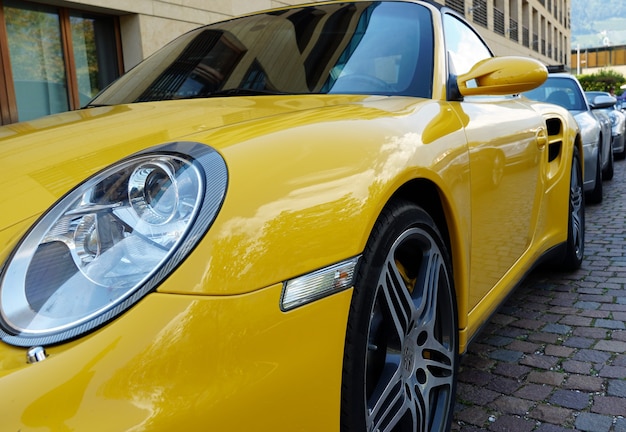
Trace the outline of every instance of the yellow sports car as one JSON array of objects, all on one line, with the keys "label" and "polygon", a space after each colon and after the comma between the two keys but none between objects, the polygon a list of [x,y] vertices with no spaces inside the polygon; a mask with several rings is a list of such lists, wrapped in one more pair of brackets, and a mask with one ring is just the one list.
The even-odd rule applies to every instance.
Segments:
[{"label": "yellow sports car", "polygon": [[534,266],[546,260],[564,269],[576,269],[583,259],[584,217],[580,137],[574,119],[562,107],[530,101],[517,94],[539,86],[547,77],[546,68],[537,61],[520,57],[496,58],[469,24],[449,9],[422,1],[341,1],[277,9],[209,25],[183,35],[113,83],[83,109],[0,128],[0,334],[0,423],[2,431],[445,431],[451,424],[459,356],[507,295]]}]

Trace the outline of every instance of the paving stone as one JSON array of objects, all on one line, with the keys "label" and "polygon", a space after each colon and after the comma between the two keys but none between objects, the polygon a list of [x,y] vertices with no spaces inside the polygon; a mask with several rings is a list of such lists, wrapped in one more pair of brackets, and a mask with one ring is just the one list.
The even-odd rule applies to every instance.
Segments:
[{"label": "paving stone", "polygon": [[510,363],[498,363],[493,370],[493,373],[507,377],[514,378],[520,380],[531,371],[531,368],[521,365]]},{"label": "paving stone", "polygon": [[549,370],[555,367],[559,360],[557,357],[541,355],[528,355],[521,359],[520,363],[531,367]]},{"label": "paving stone", "polygon": [[538,321],[529,319],[521,319],[511,323],[511,326],[518,327],[531,330],[537,330],[542,327],[546,323]]},{"label": "paving stone", "polygon": [[521,398],[536,401],[540,401],[545,399],[553,392],[554,388],[550,386],[535,384],[528,384],[515,392],[514,395]]},{"label": "paving stone", "polygon": [[600,303],[596,302],[586,301],[579,301],[574,304],[575,307],[579,309],[594,310],[598,309],[600,307]]},{"label": "paving stone", "polygon": [[584,349],[586,350],[581,350],[572,356],[572,359],[580,361],[583,361],[595,363],[606,363],[611,356],[609,353],[603,352],[599,352],[594,350]]},{"label": "paving stone", "polygon": [[614,432],[626,432],[626,418],[620,418],[616,419],[614,426]]},{"label": "paving stone", "polygon": [[511,394],[517,390],[521,385],[518,381],[513,379],[507,378],[500,376],[493,376],[492,378],[486,386],[489,389],[506,395]]},{"label": "paving stone", "polygon": [[592,364],[588,362],[584,362],[572,360],[568,360],[563,362],[561,366],[567,372],[581,374],[585,374],[591,372]]},{"label": "paving stone", "polygon": [[496,336],[492,336],[483,341],[485,342],[483,343],[497,347],[503,347],[509,345],[514,339],[508,337]]},{"label": "paving stone", "polygon": [[602,340],[597,342],[593,348],[598,350],[611,352],[614,353],[622,353],[626,352],[626,342],[610,340]]},{"label": "paving stone", "polygon": [[545,384],[553,386],[559,386],[564,382],[565,376],[563,373],[546,371],[533,371],[528,374],[527,381],[539,384]]},{"label": "paving stone", "polygon": [[606,328],[611,329],[618,329],[622,330],[626,328],[626,326],[623,321],[612,320],[604,319],[599,319],[595,321],[595,326],[598,327]]},{"label": "paving stone", "polygon": [[598,339],[604,339],[607,335],[607,329],[603,328],[589,327],[576,327],[573,332],[573,335],[585,338]]},{"label": "paving stone", "polygon": [[486,385],[492,378],[492,376],[489,372],[480,370],[472,369],[465,369],[460,372],[458,378],[460,382],[466,382],[464,383],[474,384],[482,386]]},{"label": "paving stone", "polygon": [[[542,320],[549,323],[555,324],[559,322],[563,317],[562,315],[554,314],[551,313],[547,313],[543,315]],[[559,324],[562,325],[564,324]],[[567,327],[569,326],[564,326]]]},{"label": "paving stone", "polygon": [[609,378],[613,378],[626,379],[626,367],[618,366],[608,366],[604,365],[599,371],[599,376]]},{"label": "paving stone", "polygon": [[577,348],[589,348],[595,343],[595,339],[587,338],[573,336],[571,337],[570,337],[565,341],[563,345],[568,347]]},{"label": "paving stone", "polygon": [[473,354],[466,354],[462,359],[461,368],[470,368],[484,370],[490,369],[494,365],[494,361],[490,359]]},{"label": "paving stone", "polygon": [[587,432],[608,432],[611,427],[613,422],[611,417],[603,416],[597,414],[585,413],[580,413],[577,418],[575,423],[575,427],[579,430]]},{"label": "paving stone", "polygon": [[570,326],[559,324],[549,323],[542,328],[542,331],[549,333],[554,333],[563,335],[567,334],[572,331],[572,327]]},{"label": "paving stone", "polygon": [[[607,391],[608,395],[626,398],[626,381],[618,380],[609,380],[608,385]],[[624,403],[626,404],[626,399]]]},{"label": "paving stone", "polygon": [[547,343],[554,344],[558,342],[562,339],[562,336],[552,333],[546,333],[541,332],[537,333],[533,333],[528,335],[528,340],[534,342]]},{"label": "paving stone", "polygon": [[581,392],[569,390],[556,390],[550,398],[550,402],[558,405],[562,407],[574,409],[581,410],[589,406],[590,397],[588,393]]},{"label": "paving stone", "polygon": [[617,416],[626,416],[626,402],[623,398],[611,396],[595,396],[591,411],[595,413]]},{"label": "paving stone", "polygon": [[535,426],[535,422],[518,417],[506,415],[498,418],[490,425],[489,430],[495,432],[509,432],[513,431],[518,432],[529,432],[533,430]]},{"label": "paving stone", "polygon": [[571,432],[571,428],[567,428],[551,424],[549,424],[545,423],[540,425],[533,431],[536,432]]},{"label": "paving stone", "polygon": [[573,348],[551,344],[546,346],[544,350],[544,354],[549,356],[562,357],[570,357],[576,350]]},{"label": "paving stone", "polygon": [[584,310],[579,313],[583,316],[585,316],[590,317],[598,319],[607,319],[611,316],[609,311],[601,310]]},{"label": "paving stone", "polygon": [[622,331],[621,330],[617,331],[613,331],[611,335],[611,338],[614,340],[626,341],[626,331]]},{"label": "paving stone", "polygon": [[626,355],[622,355],[624,354],[616,356],[611,363],[615,366],[626,366]]},{"label": "paving stone", "polygon": [[526,353],[534,353],[542,348],[541,344],[524,341],[515,340],[510,343],[506,346],[508,350],[516,351]]},{"label": "paving stone", "polygon": [[562,318],[559,323],[575,327],[582,326],[590,326],[592,322],[592,318],[575,315],[567,315]]},{"label": "paving stone", "polygon": [[484,409],[479,406],[472,406],[456,413],[456,417],[458,421],[460,421],[471,424],[471,425],[482,426],[488,423],[489,413]]},{"label": "paving stone", "polygon": [[603,378],[586,375],[581,375],[573,374],[568,377],[562,388],[567,389],[584,391],[589,392],[598,392],[602,391],[603,387],[604,380]]},{"label": "paving stone", "polygon": [[490,407],[500,412],[507,414],[522,415],[526,415],[534,404],[534,401],[526,400],[521,398],[510,396],[501,396],[492,403]]},{"label": "paving stone", "polygon": [[517,351],[505,350],[496,350],[490,353],[489,352],[489,357],[495,360],[498,360],[512,362],[517,362],[523,357],[523,353]]},{"label": "paving stone", "polygon": [[529,412],[529,417],[545,422],[556,424],[563,424],[574,418],[574,411],[570,409],[543,404],[539,404]]},{"label": "paving stone", "polygon": [[500,394],[491,390],[485,389],[481,387],[474,386],[467,384],[463,383],[459,383],[457,390],[457,393],[461,400],[470,402],[474,404],[481,405],[485,406],[500,396]]}]

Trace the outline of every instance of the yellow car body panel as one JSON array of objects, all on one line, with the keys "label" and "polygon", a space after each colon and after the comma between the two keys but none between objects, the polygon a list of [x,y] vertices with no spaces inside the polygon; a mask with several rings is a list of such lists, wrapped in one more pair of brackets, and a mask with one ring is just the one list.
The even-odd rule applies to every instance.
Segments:
[{"label": "yellow car body panel", "polygon": [[[431,97],[322,94],[222,97],[135,103],[86,109],[0,128],[0,170],[4,184],[0,196],[0,264],[10,260],[21,239],[40,216],[81,183],[107,167],[134,154],[168,142],[196,142],[215,149],[226,164],[228,175],[225,197],[207,232],[188,254],[150,293],[117,316],[78,337],[45,347],[49,358],[28,365],[26,349],[0,342],[0,422],[3,430],[161,431],[194,429],[252,431],[299,430],[333,431],[339,430],[344,350],[352,297],[359,284],[285,312],[280,303],[287,281],[363,254],[376,222],[388,204],[400,196],[432,212],[450,252],[458,317],[458,348],[461,353],[506,296],[544,254],[567,241],[569,185],[577,126],[564,109],[514,96],[493,96],[538,85],[545,70],[529,59],[489,60],[462,76],[458,90],[449,85],[444,50],[435,50]],[[434,47],[443,46],[442,23],[433,19]],[[478,89],[464,81],[478,81]],[[456,101],[449,93],[459,91]]]},{"label": "yellow car body panel", "polygon": [[[333,430],[338,421],[343,339],[350,290],[285,314],[277,308],[282,287],[278,285],[255,293],[224,298],[157,294],[149,295],[132,310],[108,326],[77,342],[49,348],[47,360],[37,364],[25,364],[25,350],[0,344],[0,407],[1,429],[6,431],[73,430],[87,431],[138,430],[165,431],[193,429],[274,431],[289,423],[291,430]],[[308,392],[293,397],[283,394],[286,388],[305,387]],[[298,382],[291,381],[299,374]]]},{"label": "yellow car body panel", "polygon": [[[218,112],[229,111],[227,101],[174,101],[152,106],[123,107],[92,113],[84,120],[81,112],[61,115],[60,122],[77,117],[77,121],[63,128],[59,124],[12,138],[9,145],[0,145],[0,168],[14,184],[29,185],[17,195],[11,187],[0,193],[2,205],[15,210],[1,217],[21,220],[39,215],[71,188],[104,167],[144,148],[170,141],[193,141],[210,145],[223,155],[229,171],[229,183],[225,201],[219,215],[205,239],[183,265],[203,273],[194,284],[167,284],[160,287],[160,291],[201,294],[239,294],[273,284],[358,254],[362,251],[371,227],[383,206],[400,185],[413,178],[425,178],[439,185],[445,195],[457,198],[449,203],[453,212],[469,212],[468,183],[450,168],[465,158],[461,124],[452,116],[448,104],[425,100],[326,96],[306,96],[289,100],[274,97],[237,100],[231,110],[236,122],[194,133],[202,119],[216,117]],[[18,151],[27,153],[32,161],[25,168],[5,154]],[[12,236],[13,243],[0,241],[5,247],[2,259],[16,243]],[[151,121],[141,120],[146,116],[163,119],[159,128]],[[187,121],[170,113],[187,112]],[[271,116],[241,121],[253,114]],[[117,117],[117,112],[124,112],[122,125]],[[23,200],[22,196],[37,196],[37,200]],[[43,134],[50,145],[42,145]],[[62,136],[55,136],[55,130],[62,130]],[[294,111],[293,106],[306,108]]]}]

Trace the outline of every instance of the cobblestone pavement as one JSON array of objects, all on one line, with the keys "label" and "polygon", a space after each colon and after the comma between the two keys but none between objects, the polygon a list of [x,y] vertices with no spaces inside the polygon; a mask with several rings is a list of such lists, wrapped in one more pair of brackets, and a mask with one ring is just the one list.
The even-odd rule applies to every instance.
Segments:
[{"label": "cobblestone pavement", "polygon": [[461,360],[453,431],[472,431],[553,432],[570,430],[601,432],[626,432],[626,161],[616,161],[614,180],[604,183],[604,199],[601,205],[588,205],[586,211],[586,253],[582,269],[570,274],[535,270],[513,294],[469,347],[468,352]]}]

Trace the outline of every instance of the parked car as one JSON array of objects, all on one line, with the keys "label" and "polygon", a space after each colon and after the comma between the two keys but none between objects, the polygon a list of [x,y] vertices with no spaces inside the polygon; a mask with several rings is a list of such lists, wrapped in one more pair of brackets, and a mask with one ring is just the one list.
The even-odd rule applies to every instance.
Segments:
[{"label": "parked car", "polygon": [[[626,115],[618,107],[616,98],[616,103],[609,107],[600,109],[607,114],[611,122],[612,142],[612,146],[615,157],[621,160],[626,158],[626,147],[625,142],[626,138]],[[596,96],[613,97],[610,93],[597,91],[588,91],[585,92],[587,99],[592,107],[596,105],[595,100]]]},{"label": "parked car", "polygon": [[567,109],[571,112],[580,128],[583,144],[584,174],[584,188],[589,202],[600,203],[603,198],[603,192],[602,181],[613,179],[613,152],[611,148],[611,131],[609,117],[600,110],[615,104],[609,98],[596,100],[594,105],[589,104],[579,82],[573,75],[562,72],[549,73],[548,78],[543,85],[535,89],[524,93],[529,99],[556,104]]},{"label": "parked car", "polygon": [[3,430],[158,431],[187,430],[270,431],[295,429],[303,431],[447,430],[453,414],[459,355],[507,296],[534,266],[547,261],[566,270],[580,267],[584,254],[583,153],[577,123],[566,109],[518,96],[544,82],[548,71],[539,61],[520,57],[496,58],[472,26],[450,9],[420,1],[343,1],[271,10],[205,26],[181,36],[116,81],[81,110],[0,128],[0,301],[0,417]]}]

